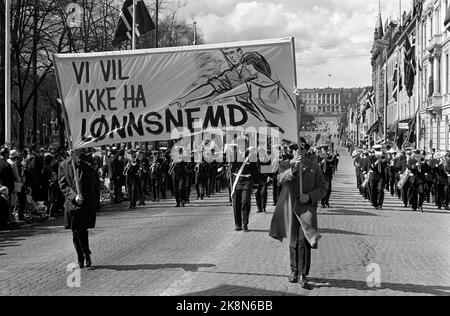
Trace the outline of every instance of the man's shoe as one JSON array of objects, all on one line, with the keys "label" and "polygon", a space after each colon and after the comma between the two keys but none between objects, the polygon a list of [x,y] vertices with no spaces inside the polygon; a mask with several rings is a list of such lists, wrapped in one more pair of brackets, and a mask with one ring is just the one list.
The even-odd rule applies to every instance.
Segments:
[{"label": "man's shoe", "polygon": [[245,232],[249,232],[248,226],[246,225],[245,224],[244,229]]},{"label": "man's shoe", "polygon": [[299,281],[298,281],[300,285],[300,287],[304,289],[308,289],[308,281],[306,276],[305,275],[301,275]]},{"label": "man's shoe", "polygon": [[79,260],[78,263],[80,269],[84,269],[85,265],[84,267],[84,261]]},{"label": "man's shoe", "polygon": [[297,283],[298,281],[298,274],[295,272],[291,272],[291,273],[288,279],[290,283]]},{"label": "man's shoe", "polygon": [[92,265],[92,261],[90,255],[86,255],[85,258],[86,256],[86,267],[91,267]]},{"label": "man's shoe", "polygon": [[237,227],[236,226],[235,231],[242,231],[242,227]]}]

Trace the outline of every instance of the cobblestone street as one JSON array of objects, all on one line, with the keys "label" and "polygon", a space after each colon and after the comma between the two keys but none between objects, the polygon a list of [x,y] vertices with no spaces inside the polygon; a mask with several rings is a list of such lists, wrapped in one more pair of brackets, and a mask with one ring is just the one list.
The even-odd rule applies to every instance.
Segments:
[{"label": "cobblestone street", "polygon": [[[107,209],[97,215],[97,228],[90,232],[90,238],[94,267],[81,271],[81,288],[69,288],[66,283],[68,265],[76,260],[70,233],[62,228],[62,221],[50,222],[20,230],[0,232],[0,295],[240,295],[261,296],[294,295],[450,295],[450,212],[437,210],[432,204],[425,205],[423,213],[404,208],[398,199],[387,195],[384,210],[375,210],[357,192],[352,160],[342,148],[339,169],[333,181],[331,208],[319,210],[319,225],[322,236],[318,250],[313,251],[311,275],[312,290],[305,290],[287,280],[289,272],[288,243],[271,239],[268,234],[273,209],[271,197],[267,214],[257,214],[255,204],[252,208],[249,232],[235,232],[232,211],[226,192],[219,193],[207,200],[195,201],[187,208],[175,208],[173,199],[130,210]],[[366,283],[374,266],[380,268],[380,288],[372,288]]]}]

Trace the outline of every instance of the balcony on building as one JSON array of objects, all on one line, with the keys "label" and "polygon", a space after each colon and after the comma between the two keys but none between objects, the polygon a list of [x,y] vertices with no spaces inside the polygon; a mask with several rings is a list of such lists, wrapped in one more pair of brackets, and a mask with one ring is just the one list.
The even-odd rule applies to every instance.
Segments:
[{"label": "balcony on building", "polygon": [[443,35],[441,34],[437,34],[433,35],[431,39],[430,39],[426,48],[426,49],[431,55],[434,51],[438,51],[440,52],[442,48],[442,41]]}]

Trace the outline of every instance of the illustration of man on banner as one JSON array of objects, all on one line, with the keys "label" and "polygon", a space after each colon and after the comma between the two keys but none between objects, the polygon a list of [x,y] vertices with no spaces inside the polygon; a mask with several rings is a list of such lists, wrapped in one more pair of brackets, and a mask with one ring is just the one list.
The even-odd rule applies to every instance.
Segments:
[{"label": "illustration of man on banner", "polygon": [[209,79],[207,83],[195,88],[173,102],[169,105],[178,105],[181,109],[193,102],[199,102],[204,101],[213,103],[228,98],[235,98],[235,101],[242,106],[250,113],[259,120],[267,123],[268,126],[278,128],[283,132],[282,128],[268,119],[266,114],[279,115],[283,113],[282,108],[287,108],[291,107],[295,109],[294,103],[285,89],[279,81],[272,79],[272,73],[270,65],[264,57],[256,52],[243,53],[242,48],[233,48],[229,49],[223,49],[222,52],[231,67],[218,76]]},{"label": "illustration of man on banner", "polygon": [[[243,52],[241,48],[227,48],[221,50],[226,60],[230,66],[230,68],[225,70],[223,73],[218,76],[209,79],[206,84],[201,85],[189,91],[182,96],[173,101],[170,105],[177,105],[181,108],[183,108],[194,102],[204,101],[223,92],[231,90],[240,85],[252,79],[253,78],[247,68],[243,66],[242,62]],[[249,97],[245,94],[239,97],[241,101],[245,101]]]},{"label": "illustration of man on banner", "polygon": [[[272,72],[269,64],[263,56],[255,52],[251,52],[245,54],[242,58],[242,63],[252,76],[252,79],[237,87],[214,98],[215,101],[236,96],[236,100],[244,106],[246,110],[256,117],[261,121],[265,121],[270,127],[278,127],[283,134],[283,129],[268,119],[266,113],[274,115],[279,115],[283,114],[282,108],[290,108],[295,109],[295,105],[290,97],[280,82],[271,78]],[[247,102],[240,102],[239,97],[246,92],[249,97]]]}]

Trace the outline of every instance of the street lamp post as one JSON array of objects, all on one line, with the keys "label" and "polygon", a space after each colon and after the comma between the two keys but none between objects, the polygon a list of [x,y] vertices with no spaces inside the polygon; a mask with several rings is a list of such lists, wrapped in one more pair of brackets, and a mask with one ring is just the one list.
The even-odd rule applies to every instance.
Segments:
[{"label": "street lamp post", "polygon": [[10,56],[10,0],[5,0],[5,143],[10,145],[11,141],[11,90],[10,73],[11,75]]}]

